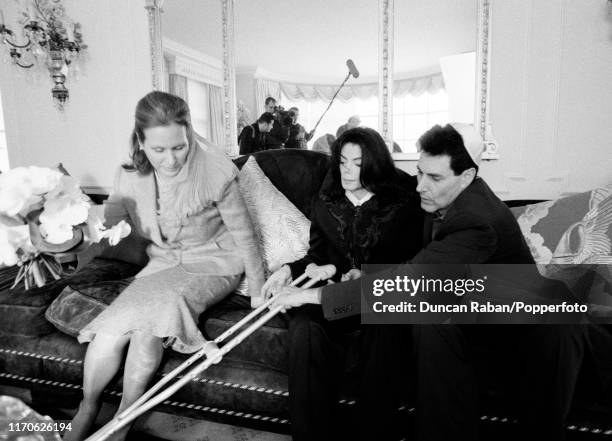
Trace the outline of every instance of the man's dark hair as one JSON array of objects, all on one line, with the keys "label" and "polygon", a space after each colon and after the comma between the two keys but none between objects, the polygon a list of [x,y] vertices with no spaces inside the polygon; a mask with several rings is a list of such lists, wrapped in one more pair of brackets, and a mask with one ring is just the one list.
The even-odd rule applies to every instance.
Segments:
[{"label": "man's dark hair", "polygon": [[268,112],[264,112],[258,119],[257,122],[260,123],[268,123],[268,124],[274,121],[274,116],[272,113]]},{"label": "man's dark hair", "polygon": [[420,150],[429,155],[433,156],[448,155],[450,158],[450,167],[455,175],[459,175],[464,171],[470,168],[474,168],[477,174],[479,168],[474,162],[467,151],[461,136],[449,123],[443,127],[436,125],[426,132],[419,138],[418,143]]},{"label": "man's dark hair", "polygon": [[340,169],[341,152],[344,145],[351,143],[359,145],[361,149],[361,163],[360,180],[363,187],[376,194],[385,193],[389,191],[390,186],[394,185],[397,172],[392,157],[386,144],[380,134],[374,130],[369,128],[356,128],[345,131],[334,143],[331,148],[331,167],[334,184],[334,192],[336,196],[345,193],[341,186]]},{"label": "man's dark hair", "polygon": [[275,98],[271,97],[267,97],[265,101],[265,105],[267,105],[271,102],[273,101],[276,102],[277,100]]}]

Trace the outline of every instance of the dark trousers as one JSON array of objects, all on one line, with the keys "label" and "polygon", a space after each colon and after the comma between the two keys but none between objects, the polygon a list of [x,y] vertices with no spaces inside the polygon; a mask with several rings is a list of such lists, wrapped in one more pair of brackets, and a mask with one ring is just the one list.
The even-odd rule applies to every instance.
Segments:
[{"label": "dark trousers", "polygon": [[289,334],[289,395],[293,441],[335,440],[341,429],[336,425],[337,419],[336,411],[343,365],[341,338],[344,330],[340,327],[331,325],[324,319],[320,306],[306,305],[290,311]]},{"label": "dark trousers", "polygon": [[[360,326],[359,317],[330,322],[325,320],[319,306],[307,305],[290,312],[289,333],[289,394],[293,441],[360,440],[398,440],[396,414],[401,395],[411,376],[406,374],[411,336],[406,326]],[[356,374],[357,392],[356,418],[350,421],[342,420],[338,412],[338,400],[340,396],[340,386],[344,381],[347,350],[356,352],[359,364]],[[358,347],[348,347],[348,334],[360,329]]]},{"label": "dark trousers", "polygon": [[414,327],[414,340],[417,369],[417,440],[453,440],[460,434],[463,439],[478,439],[478,390],[472,354],[475,347],[494,348],[501,352],[513,366],[512,371],[515,377],[509,380],[517,383],[519,430],[530,439],[562,440],[565,436],[564,423],[569,412],[577,378],[583,359],[585,328],[579,325],[468,325],[464,326],[448,325],[420,325]]}]

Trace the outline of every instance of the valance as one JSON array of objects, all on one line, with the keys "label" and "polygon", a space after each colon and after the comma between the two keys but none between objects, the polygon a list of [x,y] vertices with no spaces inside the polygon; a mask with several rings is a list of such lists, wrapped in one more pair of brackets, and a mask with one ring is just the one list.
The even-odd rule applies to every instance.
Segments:
[{"label": "valance", "polygon": [[[295,101],[299,100],[314,101],[321,100],[330,102],[339,85],[304,84],[281,82],[264,79],[256,79],[256,85],[257,109],[263,109],[263,102],[268,95],[278,99],[281,92],[291,100]],[[441,72],[433,74],[405,79],[394,80],[394,97],[403,97],[407,95],[419,96],[426,92],[433,94],[444,88],[444,81]],[[378,92],[378,83],[373,83],[360,84],[344,86],[336,98],[345,103],[354,98],[365,100],[377,96]]]}]

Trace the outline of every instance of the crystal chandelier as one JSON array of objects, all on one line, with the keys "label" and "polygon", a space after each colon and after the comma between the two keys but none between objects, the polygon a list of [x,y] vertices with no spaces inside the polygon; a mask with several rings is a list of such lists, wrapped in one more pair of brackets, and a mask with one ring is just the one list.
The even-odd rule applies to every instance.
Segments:
[{"label": "crystal chandelier", "polygon": [[18,37],[15,32],[6,26],[3,13],[0,9],[0,39],[6,45],[14,65],[27,69],[31,68],[36,65],[45,65],[48,69],[54,84],[52,91],[52,97],[61,110],[68,99],[69,92],[65,85],[66,75],[75,61],[77,61],[87,47],[83,42],[79,23],[75,23],[66,16],[61,0],[22,0],[20,4],[22,8],[20,22],[22,35]]}]

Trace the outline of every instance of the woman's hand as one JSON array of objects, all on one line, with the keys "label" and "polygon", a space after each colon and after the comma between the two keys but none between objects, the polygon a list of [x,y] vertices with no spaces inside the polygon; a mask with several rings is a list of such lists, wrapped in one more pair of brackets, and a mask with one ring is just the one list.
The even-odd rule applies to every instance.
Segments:
[{"label": "woman's hand", "polygon": [[321,266],[311,263],[306,267],[305,274],[312,280],[320,281],[329,279],[335,275],[336,271],[336,267],[331,264]]},{"label": "woman's hand", "polygon": [[264,284],[262,288],[261,294],[263,294],[258,298],[262,298],[264,301],[273,295],[282,287],[286,286],[290,284],[292,280],[291,271],[288,266],[284,265],[272,274]]},{"label": "woman's hand", "polygon": [[346,273],[342,275],[341,280],[342,282],[359,279],[362,275],[362,272],[358,269],[353,268]]}]

